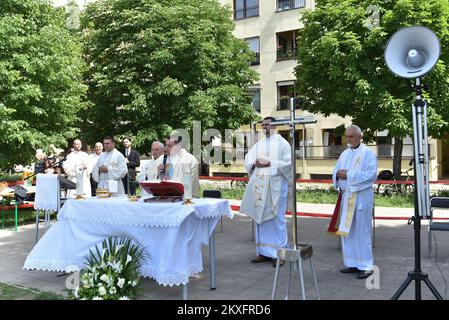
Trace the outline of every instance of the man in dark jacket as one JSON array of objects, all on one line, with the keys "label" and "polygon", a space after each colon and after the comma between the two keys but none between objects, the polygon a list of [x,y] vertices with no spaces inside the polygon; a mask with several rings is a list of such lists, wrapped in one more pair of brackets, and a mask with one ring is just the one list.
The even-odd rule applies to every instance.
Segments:
[{"label": "man in dark jacket", "polygon": [[128,169],[128,173],[123,179],[123,183],[126,194],[135,195],[136,185],[136,168],[140,166],[140,157],[139,153],[135,150],[131,150],[131,140],[128,138],[124,138],[122,142],[123,142],[124,150],[121,151],[124,156],[127,164]]}]

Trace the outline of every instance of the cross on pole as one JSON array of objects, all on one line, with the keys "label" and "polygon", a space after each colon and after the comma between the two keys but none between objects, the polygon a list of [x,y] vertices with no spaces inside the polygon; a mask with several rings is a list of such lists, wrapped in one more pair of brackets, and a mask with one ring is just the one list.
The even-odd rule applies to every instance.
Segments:
[{"label": "cross on pole", "polygon": [[[295,112],[295,106],[296,98],[290,98],[290,118],[282,118],[270,123],[276,126],[283,125],[289,125],[290,129],[291,156],[292,176],[292,226],[293,230],[292,234],[293,240],[292,238],[293,248],[296,250],[299,243],[297,239],[297,217],[296,194],[296,164],[295,141],[295,132],[297,123],[302,125],[315,123],[318,121],[312,117],[314,116],[304,116],[296,117]],[[304,144],[303,148],[306,146]]]}]

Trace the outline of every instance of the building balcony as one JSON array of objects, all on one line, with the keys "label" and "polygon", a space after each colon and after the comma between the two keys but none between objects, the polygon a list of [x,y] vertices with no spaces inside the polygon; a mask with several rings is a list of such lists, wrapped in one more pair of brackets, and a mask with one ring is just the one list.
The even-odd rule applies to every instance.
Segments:
[{"label": "building balcony", "polygon": [[[347,147],[346,145],[331,145],[329,146],[311,145],[305,147],[305,151],[302,145],[296,148],[296,154],[297,158],[302,158],[305,154],[305,159],[329,159],[338,158],[340,155]],[[392,159],[394,154],[394,144],[389,144],[387,145],[384,144],[380,145],[367,145],[373,151],[377,158],[388,159]],[[409,159],[413,158],[413,145],[403,144],[402,159]]]},{"label": "building balcony", "polygon": [[288,60],[296,59],[296,48],[287,49],[281,48],[277,50],[277,61],[281,61]]}]

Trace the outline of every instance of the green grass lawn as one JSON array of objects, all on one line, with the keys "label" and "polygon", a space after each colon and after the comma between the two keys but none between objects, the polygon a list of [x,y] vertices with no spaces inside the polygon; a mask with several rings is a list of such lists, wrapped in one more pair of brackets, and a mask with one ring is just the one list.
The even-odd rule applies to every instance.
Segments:
[{"label": "green grass lawn", "polygon": [[[24,224],[31,223],[35,222],[36,218],[36,212],[34,209],[30,208],[25,208],[27,209],[19,209],[18,212],[18,222],[19,226]],[[4,210],[3,214],[3,218],[0,210],[0,225],[2,222],[2,218],[6,227],[9,228],[14,227],[14,221],[15,217],[14,210]],[[44,213],[40,211],[40,217],[44,219]]]},{"label": "green grass lawn", "polygon": [[[305,189],[297,191],[297,202],[329,204],[335,204],[337,200],[338,195],[336,191],[329,189],[309,189]],[[375,205],[383,207],[413,207],[413,194],[397,194],[389,195],[375,194]],[[212,184],[202,184],[200,194],[206,189],[217,189],[221,191],[223,198],[241,200],[245,190],[243,187],[239,187],[232,189],[229,187],[218,187]]]},{"label": "green grass lawn", "polygon": [[[335,204],[337,200],[337,193],[331,189],[306,188],[297,192],[297,201],[299,202],[323,204]],[[390,207],[413,208],[413,196],[411,193],[403,194],[392,194],[386,195],[375,193],[375,205],[381,207]],[[222,193],[222,197],[228,199],[234,199],[241,200],[243,196],[245,189],[244,187],[240,186],[232,188],[228,186],[217,187],[217,185],[210,183],[201,184],[200,195],[206,189],[219,189]],[[26,209],[19,209],[18,215],[19,225],[22,225],[26,223],[33,223],[35,220],[35,211],[30,208]],[[9,228],[14,227],[14,210],[5,210],[5,226]],[[438,196],[449,196],[449,190],[442,190],[437,193]],[[43,219],[43,214],[41,211],[40,215]],[[138,194],[140,194],[140,188],[138,188]]]},{"label": "green grass lawn", "polygon": [[48,292],[44,292],[37,289],[32,288],[28,288],[15,285],[0,283],[0,300],[61,300],[65,298],[61,295]]}]

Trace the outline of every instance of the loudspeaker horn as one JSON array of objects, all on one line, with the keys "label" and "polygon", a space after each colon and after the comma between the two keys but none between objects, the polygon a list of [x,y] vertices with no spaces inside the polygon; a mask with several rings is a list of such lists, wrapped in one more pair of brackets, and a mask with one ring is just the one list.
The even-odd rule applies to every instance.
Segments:
[{"label": "loudspeaker horn", "polygon": [[388,68],[396,75],[403,78],[417,78],[423,76],[432,69],[439,59],[440,53],[440,41],[433,31],[423,26],[413,26],[403,28],[396,32],[389,40],[385,48],[384,57]]}]

